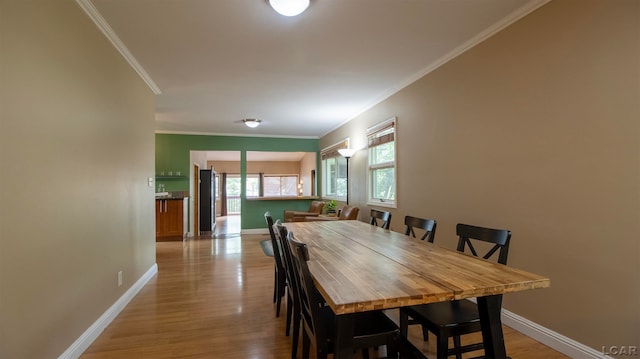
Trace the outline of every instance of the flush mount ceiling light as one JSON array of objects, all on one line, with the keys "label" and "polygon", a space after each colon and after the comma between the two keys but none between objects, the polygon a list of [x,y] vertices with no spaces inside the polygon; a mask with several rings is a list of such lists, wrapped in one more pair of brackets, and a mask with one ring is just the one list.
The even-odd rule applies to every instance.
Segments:
[{"label": "flush mount ceiling light", "polygon": [[296,16],[300,14],[306,10],[309,5],[310,0],[268,0],[270,4],[274,10],[282,15],[287,16]]},{"label": "flush mount ceiling light", "polygon": [[261,120],[255,119],[243,119],[242,121],[246,126],[251,128],[255,128],[259,126],[261,122]]}]

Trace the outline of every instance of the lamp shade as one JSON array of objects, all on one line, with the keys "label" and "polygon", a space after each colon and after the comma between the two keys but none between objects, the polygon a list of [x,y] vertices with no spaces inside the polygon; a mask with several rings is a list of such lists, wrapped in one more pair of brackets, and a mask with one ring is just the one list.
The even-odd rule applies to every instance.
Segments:
[{"label": "lamp shade", "polygon": [[309,5],[310,0],[269,0],[269,3],[275,11],[285,16],[296,16],[300,14],[306,10]]},{"label": "lamp shade", "polygon": [[353,155],[357,150],[355,149],[343,148],[345,149],[339,149],[338,151],[343,157],[348,158],[352,157]]}]

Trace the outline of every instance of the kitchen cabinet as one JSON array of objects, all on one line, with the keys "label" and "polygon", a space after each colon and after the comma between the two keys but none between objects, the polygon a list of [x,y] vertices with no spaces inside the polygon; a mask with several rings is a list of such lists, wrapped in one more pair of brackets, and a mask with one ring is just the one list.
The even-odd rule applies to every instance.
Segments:
[{"label": "kitchen cabinet", "polygon": [[184,233],[183,219],[184,219],[183,199],[156,199],[156,241],[182,240]]}]

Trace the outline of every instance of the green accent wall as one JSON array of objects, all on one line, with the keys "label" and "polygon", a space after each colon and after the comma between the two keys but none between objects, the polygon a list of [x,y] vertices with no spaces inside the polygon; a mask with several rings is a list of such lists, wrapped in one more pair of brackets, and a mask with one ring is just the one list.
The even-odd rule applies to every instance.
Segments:
[{"label": "green accent wall", "polygon": [[[316,169],[320,168],[319,139],[280,138],[276,137],[253,137],[201,135],[163,134],[155,134],[155,141],[156,159],[155,157],[156,187],[162,183],[167,191],[189,191],[191,166],[190,159],[190,151],[241,151],[241,175],[242,181],[241,198],[241,229],[267,228],[264,219],[264,211],[270,211],[274,219],[282,218],[285,209],[292,209],[303,210],[308,209],[311,200],[278,200],[270,201],[245,199],[246,157],[246,151],[308,152],[316,152]],[[167,178],[169,171],[173,172],[173,177]],[[161,171],[165,173],[164,177],[160,176]],[[181,175],[177,176],[178,171]]]}]

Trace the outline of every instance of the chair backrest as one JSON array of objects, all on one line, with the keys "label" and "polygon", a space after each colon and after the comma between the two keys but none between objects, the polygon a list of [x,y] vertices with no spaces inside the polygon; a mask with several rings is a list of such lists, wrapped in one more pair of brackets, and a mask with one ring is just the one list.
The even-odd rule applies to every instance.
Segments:
[{"label": "chair backrest", "polygon": [[378,226],[378,220],[382,221],[381,222],[381,228],[386,229],[390,229],[391,214],[390,212],[373,209],[371,209],[370,224],[373,225]]},{"label": "chair backrest", "polygon": [[321,310],[324,305],[324,301],[314,286],[313,279],[308,266],[309,254],[306,244],[297,241],[292,231],[288,231],[287,241],[292,254],[292,262],[294,270],[294,275],[298,281],[300,310],[304,325],[314,345],[319,351],[323,351],[323,347],[327,341],[327,328],[325,328]]},{"label": "chair backrest", "polygon": [[[290,246],[288,244],[287,240],[288,232],[287,228],[278,221],[277,220],[273,227],[277,238],[280,245],[282,249],[283,255],[283,262],[290,291],[292,291],[293,301],[298,302],[299,300],[299,295],[298,280],[295,278],[293,264],[293,260]],[[296,303],[296,306],[300,303]]]},{"label": "chair backrest", "polygon": [[359,207],[349,206],[351,205],[345,205],[340,212],[339,217],[337,217],[341,220],[356,220],[358,217],[359,211]]},{"label": "chair backrest", "polygon": [[320,201],[312,201],[310,205],[309,210],[308,212],[321,214],[323,210],[325,203],[326,202]]},{"label": "chair backrest", "polygon": [[276,271],[280,273],[284,273],[285,271],[282,253],[282,249],[279,244],[277,240],[276,235],[274,231],[274,221],[268,210],[264,215],[269,231],[271,239],[273,250],[275,263],[276,267]]},{"label": "chair backrest", "polygon": [[481,258],[488,259],[496,252],[499,251],[497,262],[506,265],[507,261],[511,232],[508,230],[494,229],[462,224],[457,224],[456,228],[456,232],[459,237],[457,249],[458,251],[465,252],[465,248],[468,248],[474,256],[479,256],[471,241],[472,239],[489,243],[494,244]]},{"label": "chair backrest", "polygon": [[431,243],[434,243],[437,224],[436,220],[429,219],[425,219],[406,215],[404,222],[406,227],[405,231],[405,235],[412,235],[415,239],[416,237],[415,229],[420,229],[424,231],[424,233],[420,239],[422,240],[426,240]]}]

